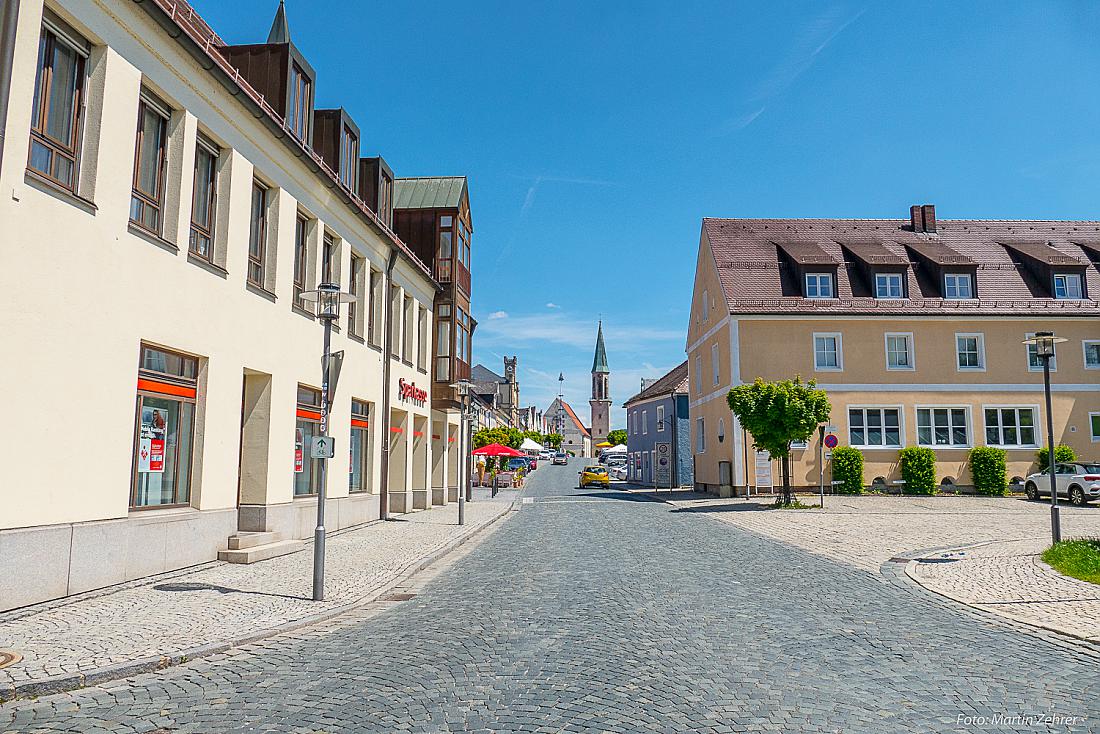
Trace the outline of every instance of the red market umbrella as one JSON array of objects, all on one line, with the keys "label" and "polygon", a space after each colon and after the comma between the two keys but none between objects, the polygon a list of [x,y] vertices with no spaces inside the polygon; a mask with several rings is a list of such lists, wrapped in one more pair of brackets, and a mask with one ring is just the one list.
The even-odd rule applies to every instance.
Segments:
[{"label": "red market umbrella", "polygon": [[516,457],[525,456],[522,452],[500,444],[493,443],[472,451],[472,455],[485,456],[501,456]]}]

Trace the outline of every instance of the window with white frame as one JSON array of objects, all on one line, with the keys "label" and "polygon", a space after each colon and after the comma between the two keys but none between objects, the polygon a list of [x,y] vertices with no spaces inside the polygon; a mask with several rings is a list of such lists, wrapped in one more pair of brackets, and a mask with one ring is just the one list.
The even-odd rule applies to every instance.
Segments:
[{"label": "window with white frame", "polygon": [[984,349],[984,335],[980,333],[956,333],[956,362],[958,370],[984,370],[985,366]]},{"label": "window with white frame", "polygon": [[835,291],[833,283],[833,277],[831,273],[807,273],[805,276],[805,296],[808,298],[833,298]]},{"label": "window with white frame", "polygon": [[970,273],[947,273],[944,277],[944,298],[952,300],[957,300],[974,299],[973,282]]},{"label": "window with white frame", "polygon": [[648,411],[644,409],[641,413],[641,420],[642,434],[645,435],[648,433]]},{"label": "window with white frame", "polygon": [[986,443],[991,446],[1012,447],[1037,447],[1036,409],[1031,407],[1010,407],[988,407],[984,408]]},{"label": "window with white frame", "polygon": [[638,435],[637,413],[636,409],[630,412],[631,424],[631,434]]},{"label": "window with white frame", "polygon": [[710,304],[708,291],[704,288],[702,295],[702,317],[703,321],[709,321],[709,316]]},{"label": "window with white frame", "polygon": [[702,368],[701,355],[697,355],[695,365],[695,373],[696,393],[702,393]]},{"label": "window with white frame", "polygon": [[663,432],[665,429],[664,423],[665,411],[664,406],[656,406],[656,427],[658,432]]},{"label": "window with white frame", "polygon": [[1082,279],[1080,274],[1070,273],[1065,274],[1055,274],[1053,279],[1054,283],[1054,295],[1056,299],[1060,299],[1079,300],[1083,298],[1083,294]]},{"label": "window with white frame", "polygon": [[705,453],[706,446],[705,433],[705,425],[704,418],[700,417],[696,419],[696,425],[697,453]]},{"label": "window with white frame", "polygon": [[1100,412],[1094,412],[1089,414],[1090,429],[1091,435],[1091,440],[1094,442],[1100,442]]},{"label": "window with white frame", "polygon": [[842,358],[841,337],[840,333],[814,333],[814,362],[815,370],[822,371],[838,371],[842,369]]},{"label": "window with white frame", "polygon": [[1084,364],[1086,369],[1100,369],[1100,340],[1085,340],[1083,343],[1084,357]]},{"label": "window with white frame", "polygon": [[886,333],[885,340],[887,363],[887,370],[914,370],[913,337],[911,333]]},{"label": "window with white frame", "polygon": [[875,294],[877,298],[884,298],[888,299],[904,297],[902,274],[898,273],[878,273],[875,277]]},{"label": "window with white frame", "polygon": [[719,346],[717,343],[716,343],[711,346],[711,354],[713,385],[718,387],[720,378]]},{"label": "window with white frame", "polygon": [[916,409],[918,444],[922,446],[949,446],[964,447],[969,446],[969,434],[966,407],[930,407]]},{"label": "window with white frame", "polygon": [[902,444],[901,439],[900,408],[853,407],[848,410],[849,426],[849,442],[852,446],[873,448],[880,447],[899,448]]},{"label": "window with white frame", "polygon": [[[1027,351],[1028,371],[1043,371],[1043,360],[1039,357],[1037,345],[1033,344],[1026,344]],[[1057,343],[1054,346],[1054,354],[1049,358],[1050,371],[1057,371]],[[1025,336],[1028,340],[1034,337],[1034,333],[1029,333]]]}]

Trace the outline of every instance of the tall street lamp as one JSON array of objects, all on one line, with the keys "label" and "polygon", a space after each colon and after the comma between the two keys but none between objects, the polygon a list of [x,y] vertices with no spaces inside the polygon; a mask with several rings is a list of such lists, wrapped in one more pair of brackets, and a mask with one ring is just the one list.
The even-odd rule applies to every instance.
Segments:
[{"label": "tall street lamp", "polygon": [[466,469],[464,486],[460,490],[458,498],[458,525],[465,525],[465,504],[470,488],[471,481],[469,456],[471,435],[469,428],[470,424],[469,409],[471,381],[463,379],[449,386],[456,391],[462,405],[460,427],[460,444],[463,448],[463,463]]},{"label": "tall street lamp", "polygon": [[1048,468],[1050,476],[1051,516],[1052,543],[1058,543],[1061,539],[1059,509],[1057,499],[1055,448],[1053,428],[1051,387],[1050,378],[1050,361],[1055,356],[1055,344],[1066,342],[1065,338],[1055,337],[1053,332],[1035,332],[1032,337],[1025,339],[1023,343],[1035,348],[1035,354],[1043,365],[1046,412],[1046,424],[1048,455]]},{"label": "tall street lamp", "polygon": [[317,524],[315,530],[314,549],[313,598],[316,602],[324,599],[325,532],[324,521],[326,493],[326,461],[334,456],[334,440],[328,437],[328,419],[332,394],[335,390],[335,383],[339,376],[339,366],[342,362],[343,353],[331,354],[330,347],[332,325],[339,317],[341,303],[353,303],[356,299],[352,293],[341,292],[339,284],[325,282],[319,284],[316,290],[303,292],[300,297],[303,302],[317,304],[317,315],[324,325],[322,364],[322,379],[319,436],[315,437],[310,449],[310,459],[320,459],[319,483],[317,502]]}]

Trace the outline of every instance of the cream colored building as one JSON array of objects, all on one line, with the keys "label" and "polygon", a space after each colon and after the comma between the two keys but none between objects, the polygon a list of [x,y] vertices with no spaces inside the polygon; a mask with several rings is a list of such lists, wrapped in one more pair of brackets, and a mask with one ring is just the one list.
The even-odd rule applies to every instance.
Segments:
[{"label": "cream colored building", "polygon": [[[21,0],[18,13],[0,173],[2,378],[0,445],[7,475],[0,487],[0,610],[213,560],[236,532],[271,531],[283,543],[313,536],[319,480],[307,439],[317,430],[322,325],[298,295],[326,277],[357,294],[356,306],[341,315],[332,348],[345,354],[329,426],[337,451],[325,481],[329,530],[377,519],[380,493],[387,488],[390,512],[406,512],[452,499],[461,480],[459,416],[431,411],[431,309],[438,286],[427,267],[392,233],[392,181],[375,159],[359,159],[358,129],[343,110],[313,110],[317,75],[290,41],[285,17],[278,18],[266,44],[229,48],[182,2],[107,0]],[[279,100],[257,90],[273,79],[287,91]],[[383,447],[389,450],[389,472],[382,476]]]},{"label": "cream colored building", "polygon": [[[1007,449],[1009,478],[1034,472],[1036,450],[1046,442],[1042,367],[1022,341],[1035,331],[1052,331],[1069,341],[1058,346],[1052,381],[1055,440],[1072,446],[1080,457],[1097,459],[1100,450],[1100,222],[936,220],[933,206],[914,207],[908,220],[782,220],[704,219],[702,229],[687,342],[696,487],[721,494],[767,489],[769,472],[781,485],[779,467],[758,454],[729,409],[725,398],[731,387],[760,379],[813,378],[828,392],[840,444],[859,447],[865,458],[865,483],[879,478],[888,485],[899,480],[898,451],[907,446],[930,446],[938,455],[937,479],[966,487],[971,481],[967,458],[970,447],[992,445]],[[821,470],[816,437],[793,453],[793,485],[816,488]]]}]

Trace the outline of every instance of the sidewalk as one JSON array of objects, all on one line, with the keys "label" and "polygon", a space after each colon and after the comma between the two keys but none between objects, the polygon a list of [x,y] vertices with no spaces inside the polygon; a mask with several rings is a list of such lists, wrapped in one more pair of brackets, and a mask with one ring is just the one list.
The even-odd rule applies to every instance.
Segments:
[{"label": "sidewalk", "polygon": [[329,534],[327,542],[325,602],[312,602],[312,542],[303,551],[250,565],[214,563],[0,614],[0,648],[17,652],[23,660],[0,670],[0,700],[56,692],[171,665],[331,616],[373,598],[506,514],[519,492],[503,491],[491,500],[488,490],[475,490],[475,501],[466,505],[466,526],[457,526],[457,503]]}]

